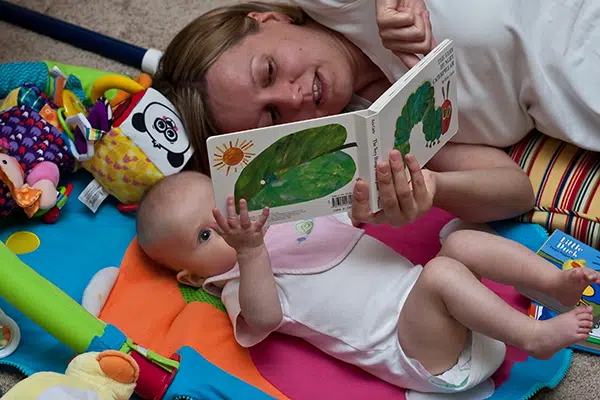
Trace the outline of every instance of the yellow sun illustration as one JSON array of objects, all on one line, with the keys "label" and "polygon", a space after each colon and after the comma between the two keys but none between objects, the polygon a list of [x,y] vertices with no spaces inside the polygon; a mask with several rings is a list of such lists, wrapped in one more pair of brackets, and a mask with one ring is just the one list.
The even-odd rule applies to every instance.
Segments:
[{"label": "yellow sun illustration", "polygon": [[216,147],[220,154],[214,153],[214,162],[213,166],[220,170],[227,166],[226,175],[227,177],[232,167],[237,174],[238,171],[238,166],[241,168],[240,164],[247,165],[249,161],[255,154],[247,151],[254,145],[252,140],[244,140],[239,144],[239,137],[234,144],[231,141],[222,145],[223,149],[218,146]]}]

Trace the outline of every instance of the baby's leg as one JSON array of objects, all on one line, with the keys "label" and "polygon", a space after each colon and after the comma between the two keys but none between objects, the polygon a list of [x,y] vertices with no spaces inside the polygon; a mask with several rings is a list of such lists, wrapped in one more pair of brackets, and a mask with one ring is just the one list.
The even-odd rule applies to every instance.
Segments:
[{"label": "baby's leg", "polygon": [[579,307],[572,311],[549,320],[539,321],[529,317],[511,307],[480,282],[470,270],[458,261],[445,257],[438,257],[427,264],[409,295],[399,317],[398,333],[400,343],[407,356],[418,360],[433,375],[439,374],[451,368],[456,362],[464,346],[467,334],[467,328],[506,343],[523,349],[535,357],[548,358],[557,351],[587,338],[592,328],[591,307]]},{"label": "baby's leg", "polygon": [[592,269],[586,268],[576,268],[568,270],[560,270],[553,265],[525,247],[516,242],[484,232],[464,230],[452,233],[447,239],[442,248],[440,255],[452,258],[462,263],[477,275],[503,284],[526,287],[554,297],[562,304],[568,307],[576,305],[580,299],[583,291],[589,284],[594,283],[600,284],[600,273]]}]

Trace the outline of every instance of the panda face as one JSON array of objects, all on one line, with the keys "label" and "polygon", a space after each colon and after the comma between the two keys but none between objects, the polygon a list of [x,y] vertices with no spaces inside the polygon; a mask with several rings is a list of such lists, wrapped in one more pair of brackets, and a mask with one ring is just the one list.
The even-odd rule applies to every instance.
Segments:
[{"label": "panda face", "polygon": [[184,155],[190,148],[190,143],[183,127],[183,124],[178,115],[165,105],[157,102],[151,102],[146,107],[143,112],[139,112],[133,115],[132,120],[132,125],[137,131],[147,133],[151,139],[153,146],[164,150],[168,161],[172,167],[177,168],[183,165],[184,161]]},{"label": "panda face", "polygon": [[155,119],[153,124],[154,128],[158,133],[163,134],[165,139],[171,144],[177,142],[178,137],[177,132],[177,127],[174,121],[170,118],[166,116],[161,117],[163,118],[158,117]]},{"label": "panda face", "polygon": [[179,132],[183,124],[177,115],[167,107],[159,103],[151,103],[146,108],[143,114],[144,124],[147,132],[154,142],[155,146],[163,148],[168,151],[175,153],[184,153],[190,146],[189,141],[186,135],[180,135]]}]

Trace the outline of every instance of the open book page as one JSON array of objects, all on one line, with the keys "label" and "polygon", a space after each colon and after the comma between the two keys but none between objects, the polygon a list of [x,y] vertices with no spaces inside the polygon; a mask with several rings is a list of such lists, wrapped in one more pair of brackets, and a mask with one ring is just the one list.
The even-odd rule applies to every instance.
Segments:
[{"label": "open book page", "polygon": [[453,49],[450,41],[445,41],[436,48],[437,52],[430,58],[424,58],[420,70],[407,82],[399,94],[392,94],[390,101],[378,112],[381,145],[381,149],[389,149],[381,154],[382,160],[387,160],[389,152],[393,147],[405,154],[411,153],[423,167],[430,158],[458,131],[456,68]]},{"label": "open book page", "polygon": [[257,217],[266,205],[271,209],[269,224],[305,219],[342,212],[351,209],[353,184],[360,175],[359,144],[364,143],[365,119],[357,112],[212,137],[207,141],[216,206],[224,213],[227,195],[234,195],[237,205],[242,198],[248,202],[251,218]]},{"label": "open book page", "polygon": [[[373,123],[377,130],[377,142],[373,144],[373,152],[377,153],[373,159],[373,169],[378,161],[387,161],[391,149],[396,149],[404,155],[409,154],[415,156],[422,168],[432,158],[434,154],[458,132],[458,109],[456,75],[456,68],[452,41],[445,40],[400,79],[368,108],[376,114]],[[369,182],[376,195],[371,200],[371,209],[378,210],[380,205],[376,186]],[[369,180],[376,179],[370,175]]]}]

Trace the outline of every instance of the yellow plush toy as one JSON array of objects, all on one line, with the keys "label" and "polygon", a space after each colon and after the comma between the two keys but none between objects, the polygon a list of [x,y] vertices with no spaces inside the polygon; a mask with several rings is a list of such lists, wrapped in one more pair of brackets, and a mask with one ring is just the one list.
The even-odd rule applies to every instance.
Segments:
[{"label": "yellow plush toy", "polygon": [[79,355],[70,362],[64,375],[52,372],[44,372],[36,373],[18,383],[1,398],[3,400],[127,400],[132,396],[139,376],[139,367],[135,360],[127,354],[113,350],[108,350],[100,353],[96,352],[90,352]]},{"label": "yellow plush toy", "polygon": [[[147,88],[132,79],[110,75],[96,81],[92,89],[91,99],[94,103],[87,116],[80,114],[67,118],[66,124],[72,132],[73,138],[70,148],[74,156],[93,176],[94,180],[79,197],[93,212],[107,195],[112,195],[123,205],[135,205],[147,190],[163,178],[181,171],[192,155],[193,150],[181,120],[172,103],[160,93],[152,88]],[[132,94],[113,107],[109,101],[102,97],[107,90],[117,88]]]}]

